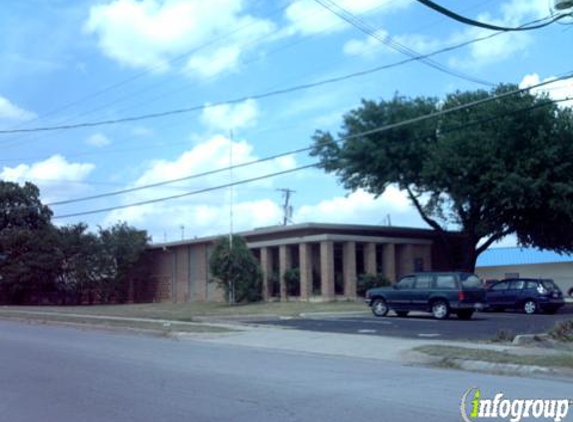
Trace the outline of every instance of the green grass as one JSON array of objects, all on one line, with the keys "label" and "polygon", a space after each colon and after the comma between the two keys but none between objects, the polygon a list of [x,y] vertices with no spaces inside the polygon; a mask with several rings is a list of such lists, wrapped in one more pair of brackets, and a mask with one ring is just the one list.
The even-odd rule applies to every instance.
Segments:
[{"label": "green grass", "polygon": [[445,362],[456,362],[456,360],[472,360],[496,363],[524,365],[530,365],[546,367],[558,367],[573,368],[573,353],[545,354],[539,354],[517,355],[509,353],[485,349],[476,349],[452,346],[436,345],[427,345],[415,348],[414,350],[436,357],[440,357]]},{"label": "green grass", "polygon": [[60,323],[83,325],[91,327],[106,328],[124,328],[140,330],[149,330],[157,332],[161,334],[167,334],[173,332],[200,333],[222,333],[236,331],[231,329],[200,323],[173,323],[166,327],[162,322],[146,321],[131,321],[100,318],[96,319],[87,317],[79,317],[68,315],[47,315],[29,314],[22,312],[11,312],[0,309],[0,318],[24,320],[36,323]]},{"label": "green grass", "polygon": [[193,318],[200,316],[238,316],[271,314],[285,316],[295,316],[302,313],[317,312],[362,311],[367,312],[369,308],[362,302],[337,302],[319,303],[297,302],[283,302],[267,303],[239,305],[231,305],[220,303],[161,303],[126,305],[63,306],[59,307],[53,306],[10,306],[0,307],[0,311],[25,311],[48,312],[89,315],[97,315],[175,320],[176,321],[193,321]]}]

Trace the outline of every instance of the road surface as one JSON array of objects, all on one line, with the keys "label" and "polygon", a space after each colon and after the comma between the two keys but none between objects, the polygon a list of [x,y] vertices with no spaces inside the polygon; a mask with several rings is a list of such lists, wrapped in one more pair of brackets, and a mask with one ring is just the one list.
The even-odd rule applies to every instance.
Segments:
[{"label": "road surface", "polygon": [[285,352],[207,343],[195,340],[178,340],[142,335],[0,321],[0,420],[8,422],[104,422],[127,421],[147,422],[180,421],[271,422],[278,421],[368,421],[435,422],[460,421],[459,405],[462,394],[470,387],[479,386],[484,396],[502,392],[509,396],[555,398],[573,394],[573,384],[555,380],[504,377],[456,371],[404,366],[382,361]]},{"label": "road surface", "polygon": [[430,338],[461,341],[490,340],[494,338],[500,329],[515,334],[536,334],[545,332],[559,321],[573,320],[573,307],[568,306],[555,315],[540,314],[528,315],[518,312],[488,312],[476,313],[470,321],[459,320],[455,315],[444,321],[435,320],[431,315],[423,313],[415,313],[407,317],[398,317],[391,311],[387,317],[378,318],[369,313],[362,316],[315,316],[283,320],[277,319],[251,319],[250,322],[295,328],[300,330],[339,333],[389,336],[407,338]]}]

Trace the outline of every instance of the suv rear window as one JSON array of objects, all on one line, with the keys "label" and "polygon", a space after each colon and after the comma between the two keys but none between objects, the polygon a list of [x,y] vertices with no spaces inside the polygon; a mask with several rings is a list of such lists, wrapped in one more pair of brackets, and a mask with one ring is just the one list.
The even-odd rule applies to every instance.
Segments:
[{"label": "suv rear window", "polygon": [[466,277],[461,277],[462,287],[468,289],[483,288],[482,283],[480,279],[475,275],[471,274]]},{"label": "suv rear window", "polygon": [[554,282],[551,280],[542,280],[541,282],[544,288],[550,292],[554,291],[558,289]]},{"label": "suv rear window", "polygon": [[457,289],[455,276],[451,275],[437,275],[435,285],[436,283],[436,288],[441,289]]}]

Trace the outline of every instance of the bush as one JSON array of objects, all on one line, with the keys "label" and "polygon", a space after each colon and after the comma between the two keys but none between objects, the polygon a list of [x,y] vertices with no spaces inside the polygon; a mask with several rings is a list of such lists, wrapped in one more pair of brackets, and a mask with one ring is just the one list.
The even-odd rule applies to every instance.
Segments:
[{"label": "bush", "polygon": [[287,296],[300,296],[300,268],[290,268],[285,271],[283,278],[285,282],[286,286]]},{"label": "bush", "polygon": [[262,274],[259,264],[248,248],[245,239],[239,236],[234,236],[231,245],[228,237],[222,237],[217,241],[209,262],[211,272],[225,292],[227,301],[231,303],[250,302],[260,301],[262,298],[262,288],[261,284]]},{"label": "bush", "polygon": [[357,281],[357,296],[364,296],[367,290],[378,287],[382,287],[391,285],[391,282],[381,274],[376,275],[366,274],[361,274]]},{"label": "bush", "polygon": [[573,342],[573,320],[569,320],[565,321],[562,321],[555,324],[553,328],[549,330],[548,335],[553,339],[562,342]]},{"label": "bush", "polygon": [[498,329],[498,330],[494,336],[491,340],[492,342],[499,343],[504,343],[511,342],[514,340],[515,336],[514,332],[510,330],[502,329]]}]

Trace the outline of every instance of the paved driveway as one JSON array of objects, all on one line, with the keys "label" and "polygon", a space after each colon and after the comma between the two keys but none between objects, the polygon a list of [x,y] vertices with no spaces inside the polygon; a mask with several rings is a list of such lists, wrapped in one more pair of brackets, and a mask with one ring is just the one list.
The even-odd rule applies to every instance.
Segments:
[{"label": "paved driveway", "polygon": [[254,322],[313,331],[360,334],[369,335],[395,336],[406,338],[429,338],[453,340],[491,340],[501,330],[509,331],[514,334],[529,334],[545,332],[557,322],[569,319],[573,320],[573,307],[568,306],[555,315],[527,315],[517,312],[508,312],[496,313],[490,312],[476,313],[471,321],[461,321],[454,316],[444,321],[435,320],[429,314],[414,313],[404,318],[395,316],[392,311],[387,317],[377,318],[370,314],[366,314],[359,316],[319,316],[281,320],[259,320]]}]

